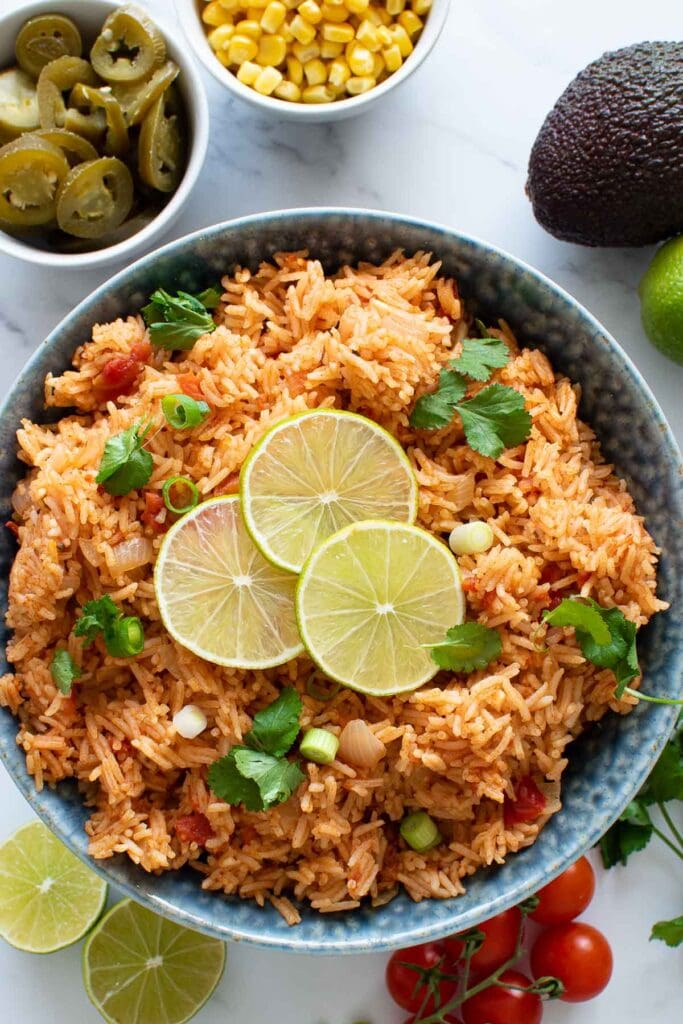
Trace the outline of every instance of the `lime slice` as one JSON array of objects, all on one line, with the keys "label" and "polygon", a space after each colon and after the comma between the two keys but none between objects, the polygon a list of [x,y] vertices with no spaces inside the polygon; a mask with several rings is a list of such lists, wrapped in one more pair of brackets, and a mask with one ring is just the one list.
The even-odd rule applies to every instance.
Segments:
[{"label": "lime slice", "polygon": [[165,627],[178,642],[200,657],[217,664],[248,669],[260,669],[284,663],[303,651],[297,627],[294,604],[296,580],[289,574],[269,563],[254,545],[244,526],[238,496],[229,496],[205,502],[179,520],[167,534],[160,550],[155,569],[155,586],[158,605]]},{"label": "lime slice", "polygon": [[22,827],[0,847],[0,935],[16,948],[33,953],[50,953],[77,942],[93,925],[103,910],[108,886],[62,844],[41,822],[35,821]]},{"label": "lime slice", "polygon": [[464,621],[464,600],[457,562],[448,548],[425,530],[409,525],[371,521],[350,525],[323,542],[306,563],[297,588],[297,614],[301,636],[311,656],[326,676],[363,693],[382,696],[413,690],[433,677],[439,669],[424,646],[444,640],[447,629]]},{"label": "lime slice", "polygon": [[251,451],[242,469],[240,487],[245,523],[255,543],[271,562],[297,574],[311,553],[324,539],[350,523],[370,519],[383,519],[413,523],[417,513],[418,493],[417,482],[408,458],[398,442],[375,422],[353,413],[333,410],[313,410],[284,420],[274,426]]},{"label": "lime slice", "polygon": [[91,1001],[105,1020],[111,1024],[182,1024],[192,1018],[210,998],[222,976],[226,956],[224,943],[168,921],[126,898],[112,907],[90,935],[83,948],[83,974],[86,991]]}]

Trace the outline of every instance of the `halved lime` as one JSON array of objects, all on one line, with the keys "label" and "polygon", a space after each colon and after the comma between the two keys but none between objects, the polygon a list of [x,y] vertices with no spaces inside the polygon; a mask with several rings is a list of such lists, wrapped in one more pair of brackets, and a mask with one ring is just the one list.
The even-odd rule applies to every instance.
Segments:
[{"label": "halved lime", "polygon": [[324,539],[350,523],[372,518],[412,523],[417,515],[418,494],[417,482],[410,463],[400,444],[385,430],[369,419],[350,412],[321,409],[296,415],[278,423],[253,448],[243,466],[240,480],[243,514],[250,534],[267,559],[284,569],[298,573],[311,553]]},{"label": "halved lime", "polygon": [[387,522],[369,521],[350,525],[324,541],[306,563],[297,588],[297,614],[301,636],[311,657],[328,677],[366,694],[382,696],[413,690],[433,677],[438,669],[425,646],[444,640],[447,629],[463,622],[465,605],[457,562],[446,545],[416,526]]},{"label": "halved lime", "polygon": [[294,604],[296,579],[268,562],[254,545],[244,525],[238,496],[228,496],[205,502],[179,520],[168,533],[161,547],[155,569],[155,590],[161,616],[167,630],[181,644],[199,656],[213,663],[247,669],[260,669],[284,663],[303,651],[297,627]]},{"label": "halved lime", "polygon": [[126,898],[113,906],[90,935],[83,948],[83,974],[86,991],[91,1001],[105,1020],[111,1024],[182,1024],[192,1018],[210,998],[222,976],[226,956],[224,943],[168,921]]},{"label": "halved lime", "polygon": [[50,953],[70,945],[83,937],[99,917],[106,903],[107,885],[72,853],[40,821],[34,821],[22,827],[0,846],[0,935],[12,945],[26,952]]}]

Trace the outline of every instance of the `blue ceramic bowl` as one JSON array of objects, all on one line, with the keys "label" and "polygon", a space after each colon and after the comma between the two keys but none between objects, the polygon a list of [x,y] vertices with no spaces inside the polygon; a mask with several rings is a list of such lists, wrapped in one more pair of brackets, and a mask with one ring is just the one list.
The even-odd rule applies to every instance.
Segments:
[{"label": "blue ceramic bowl", "polygon": [[[587,311],[548,279],[509,255],[443,227],[383,213],[313,209],[258,215],[206,229],[174,242],[129,267],[93,293],[62,321],[31,359],[0,410],[0,522],[9,516],[11,492],[24,469],[15,459],[15,431],[21,417],[44,418],[42,384],[47,371],[61,372],[94,323],[137,311],[154,287],[200,289],[238,262],[254,266],[277,250],[307,249],[333,271],[342,261],[380,260],[395,248],[432,250],[480,317],[505,317],[523,342],[547,351],[555,367],[582,385],[582,415],[598,433],[605,453],[623,475],[662,552],[659,593],[674,605],[671,612],[658,615],[638,639],[645,672],[644,687],[652,694],[680,695],[683,689],[683,550],[679,539],[683,513],[683,469],[675,441],[646,383],[613,339]],[[291,951],[338,954],[397,948],[462,929],[513,905],[549,881],[595,843],[632,798],[656,760],[675,719],[674,709],[642,705],[626,718],[611,714],[572,745],[563,787],[563,810],[550,821],[533,847],[510,857],[505,866],[482,871],[469,882],[466,895],[455,900],[414,903],[402,895],[380,910],[362,909],[343,915],[323,916],[304,908],[301,926],[289,929],[275,910],[201,891],[199,875],[189,872],[148,875],[123,858],[97,862],[88,861],[83,826],[87,816],[74,789],[68,785],[36,794],[15,740],[17,722],[4,710],[0,716],[0,753],[11,776],[46,824],[91,867],[137,901],[166,916],[208,934]],[[14,550],[8,531],[0,531],[1,601],[6,607],[6,582]],[[0,653],[0,672],[8,670]]]}]

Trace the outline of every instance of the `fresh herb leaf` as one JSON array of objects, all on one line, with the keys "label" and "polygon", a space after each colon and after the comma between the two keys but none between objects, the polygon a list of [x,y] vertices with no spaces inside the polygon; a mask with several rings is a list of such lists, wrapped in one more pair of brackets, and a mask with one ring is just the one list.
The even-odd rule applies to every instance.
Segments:
[{"label": "fresh herb leaf", "polygon": [[[577,640],[585,658],[598,667],[612,669],[617,681],[615,696],[620,699],[629,682],[640,674],[636,645],[637,626],[625,617],[619,608],[604,608],[591,599],[581,600],[566,597],[553,611],[544,613],[544,621],[552,625],[574,626]],[[598,619],[606,629],[607,634],[598,623]]]},{"label": "fresh herb leaf", "polygon": [[683,801],[683,737],[679,734],[667,743],[655,767],[640,792],[640,799],[648,805],[665,803],[672,800],[678,800]]},{"label": "fresh herb leaf", "polygon": [[651,940],[655,939],[663,941],[669,946],[673,948],[683,944],[683,915],[671,920],[658,922],[653,926],[650,938]]},{"label": "fresh herb leaf", "polygon": [[223,292],[222,288],[218,285],[209,287],[197,295],[197,300],[207,309],[213,309],[217,308],[221,301]]},{"label": "fresh herb leaf", "polygon": [[163,289],[158,289],[150,296],[150,301],[141,311],[149,332],[152,345],[170,350],[190,350],[198,338],[215,330],[216,325],[207,310],[218,304],[221,296],[216,289],[208,289],[196,296],[180,290],[174,297]]},{"label": "fresh herb leaf", "polygon": [[626,821],[620,818],[601,839],[599,844],[603,864],[606,870],[618,864],[625,865],[631,855],[645,848],[654,834],[652,825],[641,825]]},{"label": "fresh herb leaf", "polygon": [[107,440],[96,480],[112,496],[123,496],[134,490],[145,486],[151,477],[153,468],[152,454],[142,447],[151,427],[151,423],[142,429],[139,423]]},{"label": "fresh herb leaf", "polygon": [[100,633],[105,634],[111,630],[114,624],[122,614],[109,595],[104,595],[101,599],[88,601],[83,607],[82,613],[76,623],[73,631],[75,636],[84,638],[84,646],[88,647]]},{"label": "fresh herb leaf", "polygon": [[589,604],[574,598],[565,598],[551,611],[546,611],[543,615],[543,621],[552,626],[563,627],[573,627],[577,630],[590,635],[595,643],[604,645],[610,643],[610,631],[599,612]]},{"label": "fresh herb leaf", "polygon": [[440,668],[458,672],[471,672],[484,667],[499,657],[502,649],[502,643],[499,631],[476,622],[468,622],[448,629],[445,640],[431,647],[431,657]]},{"label": "fresh herb leaf", "polygon": [[492,384],[467,401],[458,404],[456,411],[460,414],[467,442],[472,449],[483,455],[493,458],[498,458],[505,448],[516,447],[528,438],[532,422],[530,414],[526,411],[524,396],[513,388],[498,384]]},{"label": "fresh herb leaf", "polygon": [[457,404],[465,395],[467,387],[467,381],[455,370],[441,369],[439,376],[438,388],[433,392],[422,396],[417,400],[410,416],[410,423],[413,427],[427,429],[436,429],[446,426],[451,422]]},{"label": "fresh herb leaf", "polygon": [[249,778],[245,778],[238,769],[235,761],[236,753],[246,748],[236,746],[232,748],[228,754],[210,765],[208,772],[208,778],[209,786],[218,797],[231,805],[241,804],[249,811],[263,811],[263,805],[257,784]]},{"label": "fresh herb leaf", "polygon": [[292,746],[300,730],[299,720],[302,709],[302,703],[297,691],[290,687],[284,688],[275,701],[254,716],[252,728],[246,739],[246,743],[252,748],[269,754],[276,758],[282,757]]},{"label": "fresh herb leaf", "polygon": [[242,777],[254,781],[258,787],[263,808],[266,809],[289,798],[305,777],[298,764],[260,751],[246,748],[238,748],[235,752],[235,764]]},{"label": "fresh herb leaf", "polygon": [[450,361],[449,365],[455,370],[480,382],[487,381],[491,376],[494,369],[504,367],[509,360],[510,356],[506,343],[498,338],[484,337],[479,339],[464,339],[462,343],[462,351],[459,356]]},{"label": "fresh herb leaf", "polygon": [[68,696],[71,694],[72,682],[81,677],[82,671],[74,661],[70,654],[66,649],[61,648],[54,651],[50,667],[53,680],[57,688],[63,695]]}]

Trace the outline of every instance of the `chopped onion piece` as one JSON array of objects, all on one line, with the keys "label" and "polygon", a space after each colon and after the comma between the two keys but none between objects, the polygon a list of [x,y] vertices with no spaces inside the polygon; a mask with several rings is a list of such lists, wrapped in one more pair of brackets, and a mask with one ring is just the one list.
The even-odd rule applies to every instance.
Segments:
[{"label": "chopped onion piece", "polygon": [[154,549],[151,539],[140,536],[136,536],[120,543],[112,548],[108,562],[108,566],[112,576],[116,577],[151,562],[154,557]]},{"label": "chopped onion piece", "polygon": [[361,719],[356,719],[348,722],[340,734],[338,755],[341,761],[363,768],[373,767],[386,755],[386,746],[372,732],[367,723]]},{"label": "chopped onion piece", "polygon": [[458,525],[451,532],[449,539],[449,545],[454,554],[459,555],[482,553],[490,549],[494,541],[494,534],[488,523],[481,521],[475,521]]},{"label": "chopped onion piece", "polygon": [[173,724],[178,734],[184,738],[189,739],[195,739],[207,726],[207,719],[203,711],[195,705],[191,704],[185,706],[174,715],[173,720]]}]

